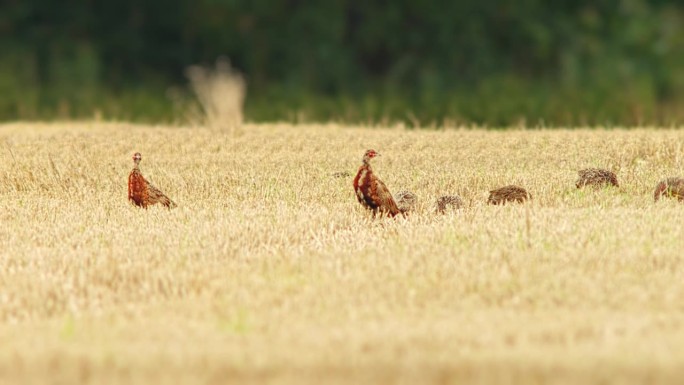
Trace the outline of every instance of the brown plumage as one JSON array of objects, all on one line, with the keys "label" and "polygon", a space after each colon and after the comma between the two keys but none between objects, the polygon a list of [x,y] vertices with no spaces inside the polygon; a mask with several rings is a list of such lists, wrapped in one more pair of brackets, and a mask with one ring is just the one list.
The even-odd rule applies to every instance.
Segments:
[{"label": "brown plumage", "polygon": [[616,174],[611,171],[606,170],[602,169],[592,168],[589,168],[578,171],[579,178],[576,182],[576,188],[581,188],[587,186],[603,187],[611,185],[616,187],[620,187],[617,180]]},{"label": "brown plumage", "polygon": [[133,170],[130,172],[128,180],[128,198],[131,202],[140,207],[146,208],[150,205],[153,205],[159,203],[168,208],[173,208],[177,205],[158,189],[149,183],[143,176],[140,171],[139,166],[141,159],[141,154],[136,152],[133,156],[134,166]]},{"label": "brown plumage", "polygon": [[389,190],[381,180],[375,176],[371,167],[370,162],[372,158],[381,155],[372,149],[366,151],[362,160],[362,164],[359,168],[356,177],[354,178],[353,185],[357,199],[363,206],[372,211],[374,217],[376,214],[387,215],[393,217],[401,213]]},{"label": "brown plumage", "polygon": [[684,201],[684,178],[676,177],[672,177],[663,180],[658,183],[655,189],[654,194],[654,200],[657,201],[662,197],[666,197],[675,198],[679,201]]},{"label": "brown plumage", "polygon": [[337,178],[346,178],[351,176],[351,173],[347,171],[338,171],[340,172],[335,172],[331,174],[332,177]]},{"label": "brown plumage", "polygon": [[451,208],[455,210],[460,209],[463,205],[463,201],[459,196],[455,195],[448,195],[444,196],[440,196],[436,201],[435,213],[442,214],[446,213],[447,209]]},{"label": "brown plumage", "polygon": [[413,193],[407,190],[402,190],[394,195],[394,199],[399,209],[403,213],[407,213],[415,210],[417,203],[417,196]]},{"label": "brown plumage", "polygon": [[491,190],[487,203],[497,205],[501,204],[505,204],[508,202],[515,202],[522,203],[526,200],[531,198],[531,196],[524,188],[517,186],[513,185],[509,185],[495,190]]}]

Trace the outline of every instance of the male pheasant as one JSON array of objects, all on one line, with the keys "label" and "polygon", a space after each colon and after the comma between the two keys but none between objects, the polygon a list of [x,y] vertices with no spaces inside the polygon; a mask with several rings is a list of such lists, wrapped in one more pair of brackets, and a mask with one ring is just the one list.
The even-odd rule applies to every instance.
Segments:
[{"label": "male pheasant", "polygon": [[146,208],[150,205],[153,205],[159,203],[170,209],[176,207],[176,204],[158,189],[149,183],[143,176],[140,171],[139,166],[141,159],[141,154],[136,152],[133,156],[134,166],[133,170],[130,172],[128,180],[128,198],[131,202],[140,207]]},{"label": "male pheasant", "polygon": [[606,170],[602,169],[592,168],[589,168],[578,171],[579,178],[576,182],[576,187],[579,188],[586,186],[604,187],[610,185],[617,187],[619,187],[616,175],[611,171]]},{"label": "male pheasant", "polygon": [[667,197],[676,198],[680,201],[684,201],[684,178],[676,177],[672,177],[663,180],[658,183],[655,189],[654,194],[654,200],[657,201],[662,197]]},{"label": "male pheasant", "polygon": [[358,200],[363,206],[372,211],[374,217],[377,214],[393,217],[401,213],[392,195],[384,183],[378,178],[374,174],[370,164],[370,160],[381,154],[371,149],[366,151],[362,159],[362,163],[353,182],[353,186]]},{"label": "male pheasant", "polygon": [[495,190],[491,190],[487,203],[497,205],[501,204],[505,204],[508,202],[515,202],[522,203],[528,199],[532,197],[524,188],[517,186],[513,185],[509,185]]}]

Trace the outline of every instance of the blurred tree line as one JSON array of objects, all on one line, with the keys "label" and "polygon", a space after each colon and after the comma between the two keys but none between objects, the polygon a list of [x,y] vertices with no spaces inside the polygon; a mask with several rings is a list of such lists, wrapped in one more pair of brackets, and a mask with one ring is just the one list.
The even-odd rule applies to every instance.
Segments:
[{"label": "blurred tree line", "polygon": [[92,117],[94,110],[108,118],[147,120],[170,120],[178,118],[179,101],[189,94],[184,71],[190,64],[212,65],[218,56],[227,56],[249,83],[245,114],[250,121],[307,119],[370,122],[402,120],[427,124],[446,122],[507,125],[525,122],[529,125],[604,124],[671,124],[684,119],[684,6],[680,1],[654,0],[459,0],[399,0],[306,2],[298,0],[64,0],[4,0],[0,6],[0,119]]}]

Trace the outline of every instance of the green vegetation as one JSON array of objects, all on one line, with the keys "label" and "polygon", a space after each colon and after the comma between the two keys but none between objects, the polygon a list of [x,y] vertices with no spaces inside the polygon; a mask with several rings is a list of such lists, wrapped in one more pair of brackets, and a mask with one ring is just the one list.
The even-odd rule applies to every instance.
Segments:
[{"label": "green vegetation", "polygon": [[395,120],[425,124],[449,122],[486,124],[492,126],[517,124],[522,121],[529,125],[636,124],[671,124],[684,118],[684,6],[677,2],[662,0],[626,0],[549,2],[544,0],[496,1],[469,0],[456,2],[399,0],[385,3],[344,1],[305,3],[293,1],[239,0],[151,0],[143,2],[71,1],[68,6],[45,0],[4,4],[0,13],[0,33],[10,38],[1,40],[0,83],[0,119],[99,117],[166,122],[182,119],[190,97],[185,70],[196,63],[211,67],[220,56],[228,56],[236,69],[244,73],[249,87],[244,113],[248,120],[342,120],[352,122]]}]

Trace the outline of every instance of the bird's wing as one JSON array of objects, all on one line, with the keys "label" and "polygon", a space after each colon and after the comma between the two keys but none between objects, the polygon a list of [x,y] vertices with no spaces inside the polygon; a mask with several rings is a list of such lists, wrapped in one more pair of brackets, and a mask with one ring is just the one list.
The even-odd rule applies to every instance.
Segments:
[{"label": "bird's wing", "polygon": [[680,178],[675,180],[675,182],[671,188],[672,191],[674,196],[679,198],[681,200],[684,196],[684,179]]},{"label": "bird's wing", "polygon": [[371,184],[371,188],[372,196],[374,196],[377,201],[377,205],[383,210],[388,212],[392,215],[395,215],[401,213],[392,195],[389,190],[386,186],[380,179],[374,178]]},{"label": "bird's wing", "polygon": [[160,203],[165,206],[169,208],[173,208],[177,206],[175,203],[157,188],[148,182],[148,187],[150,203],[152,204],[156,203]]}]

